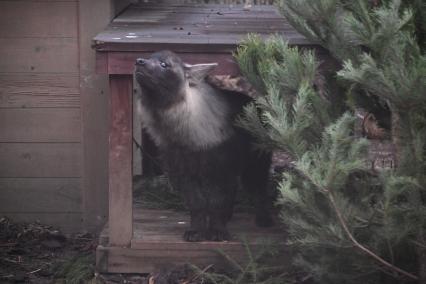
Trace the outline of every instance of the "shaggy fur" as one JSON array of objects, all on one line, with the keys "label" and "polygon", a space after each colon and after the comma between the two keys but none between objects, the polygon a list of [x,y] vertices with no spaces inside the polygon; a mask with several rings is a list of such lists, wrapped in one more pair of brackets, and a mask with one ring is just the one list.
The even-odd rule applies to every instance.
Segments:
[{"label": "shaggy fur", "polygon": [[[228,103],[220,96],[214,95],[215,91],[208,85],[204,83],[195,88],[188,85],[185,88],[186,98],[180,102],[167,108],[161,110],[160,116],[157,109],[153,109],[142,104],[140,108],[142,119],[147,130],[158,146],[162,148],[170,144],[186,145],[194,149],[208,149],[221,143],[234,134],[233,126],[229,124],[231,113]],[[207,96],[203,94],[212,94]]]},{"label": "shaggy fur", "polygon": [[135,76],[142,90],[141,102],[139,107],[144,127],[159,148],[165,169],[174,188],[182,192],[190,211],[191,219],[191,227],[183,234],[186,241],[216,240],[214,241],[228,240],[230,236],[225,226],[231,217],[236,190],[241,180],[244,186],[253,193],[257,202],[256,211],[257,215],[256,220],[259,225],[271,225],[271,220],[266,208],[266,186],[271,156],[253,152],[251,148],[252,138],[242,130],[235,127],[233,123],[237,114],[241,113],[242,107],[251,99],[231,91],[218,90],[206,82],[205,77],[217,64],[206,64],[190,65],[183,63],[177,55],[169,51],[154,53],[149,59],[138,59],[136,63]]}]

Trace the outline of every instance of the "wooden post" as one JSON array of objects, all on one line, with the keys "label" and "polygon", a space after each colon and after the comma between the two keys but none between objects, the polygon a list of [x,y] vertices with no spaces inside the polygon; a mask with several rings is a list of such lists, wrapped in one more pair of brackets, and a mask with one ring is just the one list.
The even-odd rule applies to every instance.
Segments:
[{"label": "wooden post", "polygon": [[109,140],[109,246],[130,246],[133,231],[132,224],[133,220],[132,215],[132,75],[110,75],[110,117]]},{"label": "wooden post", "polygon": [[79,35],[80,97],[81,103],[83,159],[81,170],[82,172],[82,191],[84,219],[84,226],[86,230],[93,231],[100,231],[107,221],[108,215],[108,113],[109,90],[108,77],[107,72],[100,74],[94,74],[96,67],[99,62],[96,51],[91,48],[92,42],[92,38],[109,23],[113,16],[112,5],[103,0],[80,0],[78,3],[79,9],[78,13],[79,17]]}]

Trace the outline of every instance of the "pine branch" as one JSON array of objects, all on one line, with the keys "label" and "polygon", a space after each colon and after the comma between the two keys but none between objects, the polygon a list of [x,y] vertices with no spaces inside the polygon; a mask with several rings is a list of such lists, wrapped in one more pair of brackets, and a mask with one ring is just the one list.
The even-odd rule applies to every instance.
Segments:
[{"label": "pine branch", "polygon": [[[329,89],[325,97],[317,90],[318,64],[305,52],[275,41],[265,42],[255,38],[244,47],[238,60],[243,70],[266,95],[246,110],[245,117],[241,118],[240,125],[257,137],[263,148],[286,150],[293,158],[293,165],[281,181],[279,203],[282,207],[281,217],[289,229],[290,241],[300,256],[293,262],[310,273],[322,283],[359,283],[360,278],[371,284],[385,272],[393,277],[422,281],[426,278],[426,250],[412,241],[425,244],[423,233],[426,226],[426,207],[424,203],[426,195],[426,91],[426,58],[412,33],[412,17],[420,14],[409,9],[408,1],[388,0],[372,6],[370,0],[283,0],[284,12],[298,31],[317,41],[343,63],[343,68],[337,75],[343,84],[335,81],[336,77],[324,76]],[[365,167],[366,142],[352,137],[353,121],[349,116],[332,123],[342,113],[331,114],[328,99],[334,105],[336,97],[351,93],[354,107],[359,107],[361,101],[373,111],[383,107],[388,114],[386,124],[399,140],[397,152],[403,161],[391,175],[369,175]],[[414,254],[407,254],[406,248],[419,250]],[[396,124],[390,121],[398,117]]]},{"label": "pine branch", "polygon": [[350,241],[359,249],[369,256],[388,268],[413,280],[418,280],[419,278],[415,275],[400,268],[390,263],[379,256],[358,242],[350,231],[342,214],[341,211],[337,205],[332,191],[319,185],[307,175],[300,171],[298,173],[317,187],[320,192],[325,193],[330,201],[338,219],[340,224],[341,225]]},{"label": "pine branch", "polygon": [[[315,167],[315,164],[312,165],[310,161],[316,160],[314,157],[305,155],[302,158],[306,159],[306,161],[299,162],[297,167],[295,169],[298,175],[302,177],[316,187],[321,192],[325,194],[330,202],[340,224],[349,240],[353,243],[354,246],[389,269],[414,280],[418,280],[417,276],[402,269],[390,263],[357,241],[349,229],[347,224],[336,202],[333,192],[329,186],[335,183],[334,180],[337,176],[343,174],[336,171],[336,161],[341,157],[338,153],[341,146],[340,143],[345,140],[345,136],[349,134],[341,131],[351,129],[346,125],[350,120],[349,116],[345,115],[334,125],[327,128],[322,142],[330,148],[326,155],[330,156],[329,170],[324,183],[319,179],[311,177],[315,173],[311,167]],[[357,150],[360,150],[361,145],[354,144],[353,148],[358,149],[350,151],[353,155],[357,155]],[[310,167],[306,168],[302,165],[310,165]],[[357,161],[352,162],[356,165]],[[352,167],[356,170],[356,166]],[[403,179],[407,182],[407,178]],[[327,135],[331,136],[329,139]]]}]

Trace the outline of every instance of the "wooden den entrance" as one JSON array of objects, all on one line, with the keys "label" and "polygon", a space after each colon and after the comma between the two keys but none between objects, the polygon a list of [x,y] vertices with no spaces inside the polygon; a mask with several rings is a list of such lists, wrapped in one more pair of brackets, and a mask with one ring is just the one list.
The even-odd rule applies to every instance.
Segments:
[{"label": "wooden den entrance", "polygon": [[236,214],[228,226],[234,240],[226,242],[203,242],[191,243],[182,241],[182,234],[188,225],[189,217],[186,213],[163,210],[147,210],[133,204],[132,189],[132,121],[133,73],[135,60],[139,57],[147,57],[153,52],[166,49],[176,52],[188,63],[218,62],[219,66],[214,73],[218,75],[237,75],[239,71],[232,55],[240,41],[246,37],[247,32],[257,33],[264,38],[272,34],[283,35],[292,45],[309,45],[306,39],[292,29],[273,6],[254,6],[247,10],[241,5],[197,5],[149,3],[130,5],[125,11],[112,21],[108,27],[94,38],[94,47],[97,52],[97,73],[109,74],[110,92],[109,165],[109,221],[101,236],[97,252],[97,267],[100,272],[121,273],[149,273],[161,267],[188,263],[203,266],[222,261],[222,256],[217,252],[218,248],[238,261],[246,258],[244,245],[238,240],[244,236],[249,245],[256,246],[260,239],[282,240],[282,234],[278,227],[263,229],[255,227],[252,215]]}]

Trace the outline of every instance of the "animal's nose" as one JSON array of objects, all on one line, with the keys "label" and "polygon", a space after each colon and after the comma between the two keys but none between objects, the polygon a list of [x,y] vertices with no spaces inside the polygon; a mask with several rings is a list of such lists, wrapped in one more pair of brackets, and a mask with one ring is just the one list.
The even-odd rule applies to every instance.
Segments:
[{"label": "animal's nose", "polygon": [[141,58],[137,58],[139,59],[136,59],[136,65],[145,65],[145,61],[146,63],[145,59]]}]

